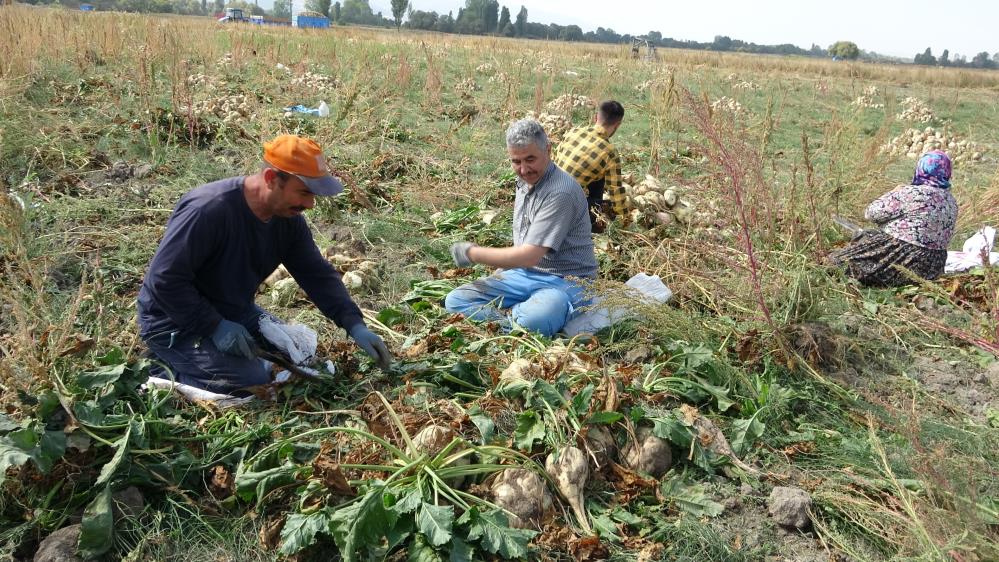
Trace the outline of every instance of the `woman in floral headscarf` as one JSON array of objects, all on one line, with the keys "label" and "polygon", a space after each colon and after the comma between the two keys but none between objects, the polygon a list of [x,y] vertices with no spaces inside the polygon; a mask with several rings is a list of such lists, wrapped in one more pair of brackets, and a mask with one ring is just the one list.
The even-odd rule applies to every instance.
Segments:
[{"label": "woman in floral headscarf", "polygon": [[846,265],[848,274],[867,286],[881,287],[900,286],[910,283],[910,278],[900,267],[926,279],[934,279],[943,274],[947,256],[947,248],[955,229],[958,211],[957,203],[950,192],[951,160],[943,151],[935,150],[923,155],[917,164],[911,185],[900,186],[880,197],[868,206],[864,217],[877,225],[880,230],[866,230],[854,239],[849,246],[832,256],[833,262]]}]

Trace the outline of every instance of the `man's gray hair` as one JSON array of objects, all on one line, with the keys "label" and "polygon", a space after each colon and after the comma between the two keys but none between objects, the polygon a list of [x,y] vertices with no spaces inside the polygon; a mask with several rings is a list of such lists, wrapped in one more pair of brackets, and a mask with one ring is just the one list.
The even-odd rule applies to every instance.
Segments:
[{"label": "man's gray hair", "polygon": [[543,128],[539,122],[530,118],[517,121],[511,124],[506,132],[506,142],[508,148],[524,148],[533,143],[543,150],[547,150],[549,143],[548,138]]}]

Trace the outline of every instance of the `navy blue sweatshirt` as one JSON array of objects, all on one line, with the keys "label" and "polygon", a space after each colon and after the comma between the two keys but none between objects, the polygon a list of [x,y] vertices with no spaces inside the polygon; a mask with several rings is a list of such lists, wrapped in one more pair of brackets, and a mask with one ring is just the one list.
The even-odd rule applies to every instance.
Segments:
[{"label": "navy blue sweatshirt", "polygon": [[138,321],[143,338],[178,331],[181,335],[210,336],[222,318],[235,321],[250,312],[258,286],[282,263],[323,314],[348,331],[364,321],[360,310],[350,297],[338,273],[321,254],[303,217],[273,217],[264,223],[250,209],[243,192],[244,177],[224,179],[198,187],[182,197],[170,218],[163,238],[150,264],[138,297]]}]

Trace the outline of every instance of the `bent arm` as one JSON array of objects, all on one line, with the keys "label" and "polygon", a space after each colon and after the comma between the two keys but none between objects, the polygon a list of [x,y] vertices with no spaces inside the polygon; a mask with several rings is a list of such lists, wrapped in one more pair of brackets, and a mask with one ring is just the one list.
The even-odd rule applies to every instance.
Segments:
[{"label": "bent arm", "polygon": [[517,246],[501,248],[493,248],[474,246],[468,250],[468,255],[470,260],[476,263],[504,269],[519,268],[530,268],[536,266],[550,249],[546,247],[527,244]]},{"label": "bent arm", "polygon": [[899,218],[905,213],[904,186],[883,195],[871,203],[867,208],[865,212],[865,218],[870,221],[876,224],[881,225]]},{"label": "bent arm", "polygon": [[621,166],[619,157],[615,149],[609,156],[609,163],[605,177],[605,187],[615,215],[622,220],[627,220],[628,214],[626,195],[623,185],[621,174]]},{"label": "bent arm", "polygon": [[311,233],[303,219],[297,226],[297,239],[284,257],[283,262],[290,273],[321,312],[339,326],[349,332],[358,325],[363,325],[363,317],[359,308],[352,299],[343,283],[340,275],[322,255],[315,243]]}]

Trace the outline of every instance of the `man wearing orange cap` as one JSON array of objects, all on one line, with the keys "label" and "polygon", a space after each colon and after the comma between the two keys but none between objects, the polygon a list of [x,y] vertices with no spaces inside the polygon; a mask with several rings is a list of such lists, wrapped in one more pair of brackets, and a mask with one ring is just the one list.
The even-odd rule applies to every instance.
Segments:
[{"label": "man wearing orange cap", "polygon": [[315,196],[334,196],[343,190],[341,183],[331,175],[320,147],[315,142],[292,135],[283,135],[264,145],[265,166],[255,175],[229,178],[200,186],[183,196],[169,219],[164,237],[151,261],[138,298],[138,324],[152,355],[171,371],[176,381],[220,393],[232,393],[247,387],[271,382],[267,364],[256,356],[255,350],[264,341],[259,332],[259,318],[266,313],[254,304],[254,295],[264,279],[282,263],[321,311],[350,334],[357,344],[385,369],[391,364],[391,356],[383,341],[365,326],[362,314],[349,295],[336,270],[322,256],[301,213],[315,206]]}]

